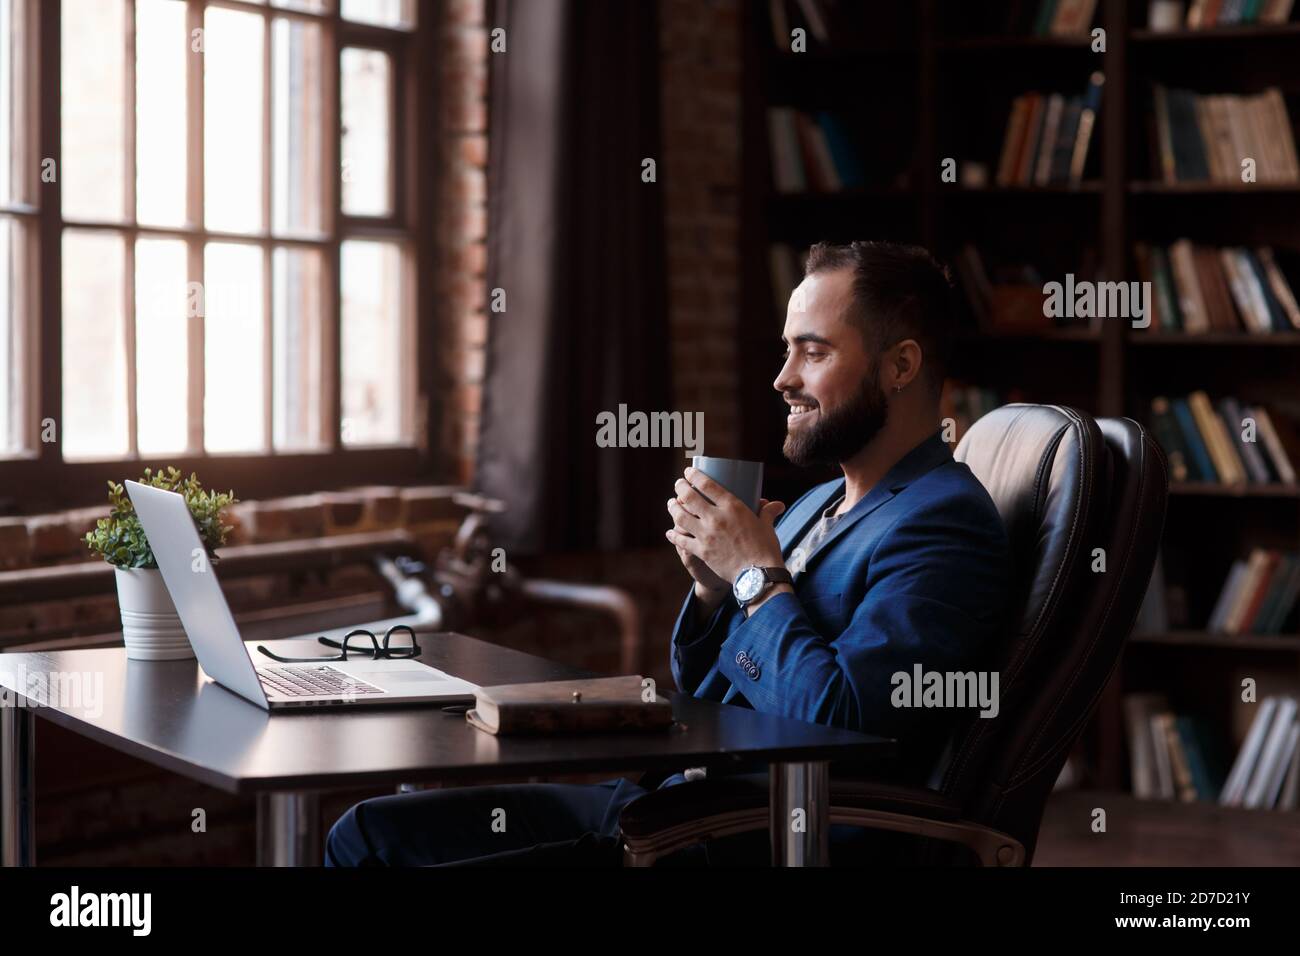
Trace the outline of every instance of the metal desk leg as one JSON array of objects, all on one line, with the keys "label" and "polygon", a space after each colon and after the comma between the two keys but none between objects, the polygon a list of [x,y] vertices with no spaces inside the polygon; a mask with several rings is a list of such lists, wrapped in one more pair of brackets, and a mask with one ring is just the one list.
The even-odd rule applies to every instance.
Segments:
[{"label": "metal desk leg", "polygon": [[770,766],[770,823],[773,866],[829,866],[829,764],[824,762],[775,763]]},{"label": "metal desk leg", "polygon": [[257,865],[297,867],[322,865],[320,830],[319,794],[313,791],[278,791],[257,795]]},{"label": "metal desk leg", "polygon": [[35,715],[27,706],[0,704],[0,863],[7,867],[34,865],[34,769]]}]

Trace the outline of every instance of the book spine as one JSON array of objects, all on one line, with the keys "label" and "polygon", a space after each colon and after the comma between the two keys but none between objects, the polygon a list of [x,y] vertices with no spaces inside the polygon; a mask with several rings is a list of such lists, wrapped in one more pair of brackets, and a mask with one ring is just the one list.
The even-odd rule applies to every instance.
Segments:
[{"label": "book spine", "polygon": [[1101,108],[1104,76],[1100,71],[1096,71],[1091,76],[1088,88],[1084,96],[1070,168],[1070,182],[1076,186],[1081,182],[1086,165],[1088,151],[1094,127]]},{"label": "book spine", "polygon": [[1195,464],[1195,476],[1193,480],[1207,482],[1215,482],[1220,480],[1204,440],[1196,424],[1195,419],[1186,398],[1171,399],[1171,406],[1187,447],[1191,454],[1189,465]]},{"label": "book spine", "polygon": [[1274,599],[1261,612],[1255,633],[1266,634],[1278,634],[1294,608],[1297,596],[1300,595],[1300,554],[1293,553],[1284,555],[1278,575],[1280,582]]},{"label": "book spine", "polygon": [[1013,99],[995,180],[999,186],[1010,186],[1021,141],[1024,136],[1024,128],[1029,102],[1027,95],[1020,95]]},{"label": "book spine", "polygon": [[1234,561],[1225,580],[1207,625],[1207,630],[1212,633],[1224,633],[1224,622],[1231,607],[1237,598],[1241,583],[1246,571],[1246,562],[1239,559]]},{"label": "book spine", "polygon": [[1222,482],[1229,484],[1239,484],[1245,481],[1245,472],[1230,443],[1221,420],[1216,416],[1206,393],[1202,391],[1197,391],[1188,396],[1188,403],[1200,431]]},{"label": "book spine", "polygon": [[1276,471],[1281,481],[1291,483],[1296,481],[1296,472],[1274,426],[1269,412],[1263,406],[1252,406],[1250,411],[1257,424],[1257,429],[1267,451],[1271,465]]},{"label": "book spine", "polygon": [[1190,454],[1180,433],[1168,400],[1163,397],[1158,397],[1152,401],[1152,428],[1157,440],[1167,454],[1171,471],[1171,476],[1174,481],[1183,482],[1190,480],[1191,472],[1188,465]]},{"label": "book spine", "polygon": [[1268,484],[1272,479],[1270,469],[1258,446],[1258,421],[1255,422],[1253,440],[1247,440],[1249,424],[1246,420],[1251,417],[1235,398],[1227,397],[1219,401],[1219,411],[1225,423],[1226,430],[1246,468],[1250,481],[1260,484]]},{"label": "book spine", "polygon": [[1288,282],[1276,262],[1272,249],[1268,247],[1261,247],[1255,252],[1268,277],[1270,286],[1283,309],[1293,329],[1300,330],[1300,307]]},{"label": "book spine", "polygon": [[1278,702],[1278,698],[1269,695],[1262,701],[1233,764],[1226,782],[1220,793],[1220,805],[1240,807],[1247,783],[1253,770]]},{"label": "book spine", "polygon": [[1266,554],[1263,549],[1256,548],[1252,550],[1247,563],[1245,572],[1224,621],[1223,631],[1232,634],[1241,634],[1240,622],[1259,585],[1259,581],[1266,561]]},{"label": "book spine", "polygon": [[1181,331],[1183,327],[1183,320],[1180,312],[1167,250],[1158,246],[1153,246],[1151,250],[1151,266],[1154,282],[1154,286],[1161,301],[1160,312],[1168,331]]}]

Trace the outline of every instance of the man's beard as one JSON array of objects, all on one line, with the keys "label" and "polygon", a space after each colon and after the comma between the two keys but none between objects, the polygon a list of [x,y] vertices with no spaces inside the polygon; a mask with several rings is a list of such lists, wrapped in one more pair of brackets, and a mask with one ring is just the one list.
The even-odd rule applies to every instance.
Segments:
[{"label": "man's beard", "polygon": [[813,423],[787,435],[783,448],[784,456],[796,466],[837,465],[851,458],[874,438],[885,425],[888,413],[888,398],[880,389],[878,363],[869,378],[865,378],[857,394],[845,405],[829,412],[819,404],[817,418]]}]

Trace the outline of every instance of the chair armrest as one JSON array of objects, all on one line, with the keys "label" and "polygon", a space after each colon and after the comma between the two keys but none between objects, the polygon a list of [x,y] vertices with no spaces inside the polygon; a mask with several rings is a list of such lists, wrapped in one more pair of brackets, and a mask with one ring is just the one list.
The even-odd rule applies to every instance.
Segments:
[{"label": "chair armrest", "polygon": [[[751,809],[766,810],[769,805],[769,784],[766,772],[712,777],[651,791],[628,804],[619,818],[624,835],[645,836],[720,813]],[[961,819],[960,807],[941,794],[925,788],[855,779],[832,780],[830,805],[903,814],[931,820],[955,821]]]},{"label": "chair armrest", "polygon": [[769,800],[768,786],[766,773],[730,775],[696,780],[650,791],[625,806],[620,815],[620,827],[625,837],[648,838],[667,830],[734,811],[759,810],[765,813]]},{"label": "chair armrest", "polygon": [[[679,784],[649,792],[628,804],[619,815],[627,862],[640,866],[690,844],[737,832],[768,827],[770,795],[767,773],[722,776]],[[830,823],[899,831],[962,844],[974,851],[986,865],[1023,865],[1024,847],[1012,837],[963,819],[960,806],[942,794],[926,788],[845,777],[831,782]]]}]

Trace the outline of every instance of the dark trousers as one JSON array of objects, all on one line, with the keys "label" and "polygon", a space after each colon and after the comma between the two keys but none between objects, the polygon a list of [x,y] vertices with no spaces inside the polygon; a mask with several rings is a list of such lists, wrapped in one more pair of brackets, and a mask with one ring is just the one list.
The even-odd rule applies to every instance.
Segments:
[{"label": "dark trousers", "polygon": [[[617,867],[623,862],[618,820],[623,807],[648,790],[621,777],[596,784],[512,784],[420,791],[368,799],[351,807],[330,829],[325,852],[325,866],[436,866],[465,865]],[[770,840],[766,829],[729,836],[674,853],[656,863],[665,866],[767,866],[771,860]],[[873,833],[852,827],[831,827],[831,863],[887,865],[895,857],[893,834]],[[694,786],[677,775],[664,785]],[[654,785],[652,777],[641,781]]]}]

